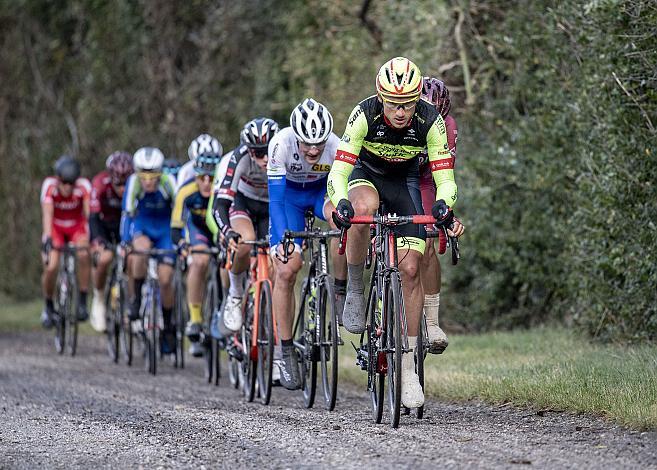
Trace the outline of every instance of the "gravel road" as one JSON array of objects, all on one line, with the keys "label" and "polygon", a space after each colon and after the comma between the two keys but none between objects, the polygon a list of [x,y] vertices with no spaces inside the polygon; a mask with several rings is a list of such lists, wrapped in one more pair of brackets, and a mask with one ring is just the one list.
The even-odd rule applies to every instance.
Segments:
[{"label": "gravel road", "polygon": [[139,368],[109,363],[102,338],[82,336],[76,358],[56,356],[50,336],[40,333],[0,334],[0,468],[253,468],[361,468],[372,465],[382,468],[511,468],[523,465],[538,468],[657,468],[657,434],[629,431],[592,417],[491,406],[478,403],[458,404],[428,401],[425,420],[403,417],[399,430],[370,422],[369,403],[363,391],[342,385],[336,412],[329,413],[321,408],[303,409],[300,394],[275,388],[271,406],[245,403],[225,381],[219,388],[204,383],[201,363],[195,360],[182,372],[164,364],[154,378]]}]

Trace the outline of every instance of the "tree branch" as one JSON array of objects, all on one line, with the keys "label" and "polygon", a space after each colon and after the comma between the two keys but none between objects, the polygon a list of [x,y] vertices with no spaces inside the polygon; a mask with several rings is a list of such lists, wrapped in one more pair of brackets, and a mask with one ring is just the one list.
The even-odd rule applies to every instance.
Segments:
[{"label": "tree branch", "polygon": [[638,101],[625,87],[619,79],[615,72],[612,72],[612,75],[620,87],[630,99],[634,102],[641,112],[647,123],[649,129],[654,135],[655,131],[655,128],[648,114],[641,105]]},{"label": "tree branch", "polygon": [[382,33],[376,23],[372,20],[367,18],[367,14],[371,1],[372,0],[364,0],[360,10],[359,17],[361,21],[365,26],[368,30],[375,41],[379,49],[383,48],[382,47]]},{"label": "tree branch", "polygon": [[66,124],[71,138],[71,152],[75,158],[79,156],[79,140],[77,126],[74,117],[69,111],[64,108],[62,97],[56,95],[52,88],[46,85],[41,74],[36,56],[31,39],[27,31],[27,28],[23,27],[23,38],[24,46],[32,74],[38,93],[57,111],[61,113]]},{"label": "tree branch", "polygon": [[474,104],[475,98],[472,91],[472,85],[470,75],[469,64],[467,55],[467,51],[463,42],[462,33],[462,27],[465,20],[465,15],[462,6],[457,3],[456,6],[456,10],[458,14],[458,18],[454,32],[455,38],[459,51],[459,56],[463,71],[464,84],[466,95],[465,104],[470,105]]}]

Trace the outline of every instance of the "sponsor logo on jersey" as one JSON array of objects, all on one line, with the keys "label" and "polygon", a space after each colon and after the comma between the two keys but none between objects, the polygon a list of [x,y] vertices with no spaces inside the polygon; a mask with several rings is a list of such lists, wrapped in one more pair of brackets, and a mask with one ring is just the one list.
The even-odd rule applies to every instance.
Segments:
[{"label": "sponsor logo on jersey", "polygon": [[292,172],[298,172],[302,171],[303,167],[302,165],[297,163],[293,163],[292,165],[291,163],[290,170]]},{"label": "sponsor logo on jersey", "polygon": [[337,150],[336,156],[335,160],[344,162],[353,165],[355,165],[356,162],[358,157],[355,155],[341,150]]},{"label": "sponsor logo on jersey", "polygon": [[362,112],[362,110],[359,106],[358,108],[351,117],[348,122],[348,126],[352,126],[356,120],[360,115]]},{"label": "sponsor logo on jersey", "polygon": [[438,171],[448,169],[452,169],[453,167],[453,160],[450,158],[430,162],[430,165],[431,171]]},{"label": "sponsor logo on jersey", "polygon": [[415,134],[415,130],[411,128],[411,129],[408,130],[408,134],[413,135]]},{"label": "sponsor logo on jersey", "polygon": [[342,137],[341,140],[346,143],[349,143],[350,141],[350,137],[349,135],[345,133]]},{"label": "sponsor logo on jersey", "polygon": [[277,144],[275,145],[271,156],[272,160],[275,160],[278,150],[279,146],[279,143],[275,143]]},{"label": "sponsor logo on jersey", "polygon": [[299,156],[298,153],[295,152],[293,155],[293,159],[297,161],[299,160]]},{"label": "sponsor logo on jersey", "polygon": [[311,168],[312,171],[321,172],[329,172],[331,168],[331,165],[326,164],[322,164],[316,163]]},{"label": "sponsor logo on jersey", "polygon": [[445,134],[446,133],[446,129],[445,124],[443,119],[439,118],[440,119],[436,119],[435,124],[441,134]]},{"label": "sponsor logo on jersey", "polygon": [[380,130],[378,131],[377,131],[376,135],[379,137],[383,136],[385,133],[385,132]]},{"label": "sponsor logo on jersey", "polygon": [[228,177],[232,177],[234,173],[234,169],[232,168],[228,168],[226,172],[226,176]]},{"label": "sponsor logo on jersey", "polygon": [[64,210],[71,210],[76,209],[80,206],[81,202],[82,201],[76,200],[72,200],[68,201],[55,201],[53,206],[57,209]]}]

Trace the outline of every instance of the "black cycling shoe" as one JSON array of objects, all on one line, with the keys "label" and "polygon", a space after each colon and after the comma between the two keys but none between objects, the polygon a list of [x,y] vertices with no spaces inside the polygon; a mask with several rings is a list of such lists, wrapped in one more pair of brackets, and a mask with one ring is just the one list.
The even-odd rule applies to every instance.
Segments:
[{"label": "black cycling shoe", "polygon": [[166,329],[161,331],[160,338],[160,346],[162,355],[167,355],[175,353],[176,339],[175,330],[171,329]]},{"label": "black cycling shoe", "polygon": [[51,329],[55,325],[56,317],[56,313],[52,310],[46,307],[43,308],[41,315],[41,323],[43,328],[47,329]]},{"label": "black cycling shoe", "polygon": [[139,313],[141,304],[140,300],[135,299],[130,303],[129,310],[128,319],[131,321],[135,321],[139,319],[140,317]]},{"label": "black cycling shoe", "polygon": [[298,390],[301,386],[301,379],[299,370],[298,357],[294,346],[282,347],[282,359],[279,363],[280,377],[280,382],[283,387],[289,390]]},{"label": "black cycling shoe", "polygon": [[89,315],[86,304],[82,303],[80,303],[78,307],[77,314],[77,321],[82,322],[86,321],[89,317]]},{"label": "black cycling shoe", "polygon": [[201,357],[204,355],[205,349],[202,344],[198,341],[192,341],[190,344],[189,350],[190,354],[194,357]]},{"label": "black cycling shoe", "polygon": [[185,334],[191,342],[198,342],[199,340],[202,329],[202,325],[200,323],[196,323],[188,322],[188,323],[185,329]]}]

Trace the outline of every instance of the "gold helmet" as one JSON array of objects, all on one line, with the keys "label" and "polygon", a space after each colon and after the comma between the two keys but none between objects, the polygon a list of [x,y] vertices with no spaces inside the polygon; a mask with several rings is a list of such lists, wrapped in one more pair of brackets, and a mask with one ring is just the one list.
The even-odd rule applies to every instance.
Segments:
[{"label": "gold helmet", "polygon": [[396,57],[385,63],[380,69],[377,75],[376,82],[377,91],[381,98],[389,102],[400,103],[408,102],[419,98],[422,90],[422,75],[418,67],[408,59],[403,57]]}]

